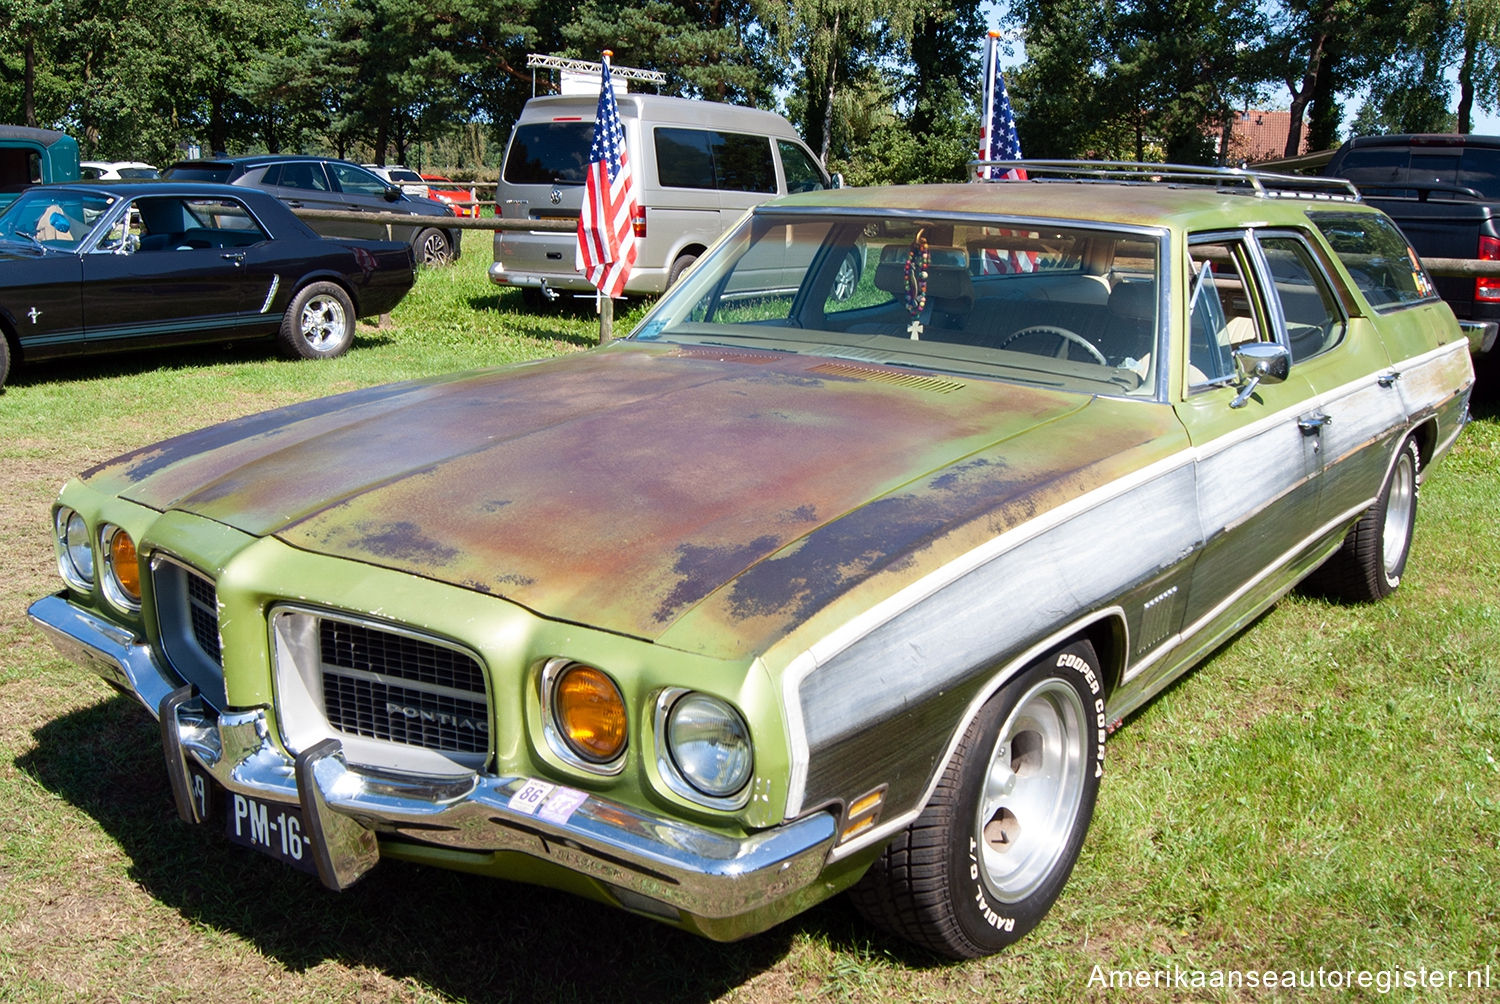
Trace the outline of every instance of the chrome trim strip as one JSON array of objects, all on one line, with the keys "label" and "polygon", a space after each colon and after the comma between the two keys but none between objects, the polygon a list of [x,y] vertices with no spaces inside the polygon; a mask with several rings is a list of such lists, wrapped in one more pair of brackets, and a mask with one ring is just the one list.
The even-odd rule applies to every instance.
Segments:
[{"label": "chrome trim strip", "polygon": [[264,314],[268,312],[279,288],[280,280],[280,274],[273,274],[272,280],[265,299],[258,313]]}]

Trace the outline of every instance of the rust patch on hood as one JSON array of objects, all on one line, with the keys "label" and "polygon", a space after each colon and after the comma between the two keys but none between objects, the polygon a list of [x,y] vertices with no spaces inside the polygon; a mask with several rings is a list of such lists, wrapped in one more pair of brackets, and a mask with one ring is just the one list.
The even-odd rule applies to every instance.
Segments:
[{"label": "rust patch on hood", "polygon": [[1078,457],[1029,457],[1024,465],[997,446],[1088,407],[1090,398],[983,381],[933,389],[815,371],[821,358],[759,354],[752,361],[628,343],[610,350],[346,395],[254,417],[179,438],[93,469],[89,480],[148,506],[190,511],[258,535],[272,534],[300,548],[401,570],[506,597],[547,616],[653,640],[711,597],[704,626],[725,638],[711,647],[738,650],[772,636],[879,571],[897,568],[954,522],[969,521],[1023,486],[1077,467]]}]

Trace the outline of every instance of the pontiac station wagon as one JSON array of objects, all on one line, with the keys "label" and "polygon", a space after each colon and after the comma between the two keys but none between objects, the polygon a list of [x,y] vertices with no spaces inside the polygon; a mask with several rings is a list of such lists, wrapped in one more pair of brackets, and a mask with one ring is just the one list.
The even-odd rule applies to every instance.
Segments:
[{"label": "pontiac station wagon", "polygon": [[[845,889],[874,923],[940,953],[963,958],[996,951],[1033,929],[1062,891],[1090,824],[1110,730],[1305,578],[1354,602],[1396,590],[1412,544],[1420,482],[1463,429],[1473,377],[1466,339],[1397,229],[1344,183],[1165,166],[1032,164],[1026,181],[816,192],[755,208],[620,342],[563,358],[355,391],[196,431],[96,466],[65,486],[52,515],[62,589],[30,609],[58,646],[156,714],[178,813],[344,889],[386,856],[558,887],[719,940],[746,937]],[[858,288],[833,295],[849,254],[863,261]]]}]

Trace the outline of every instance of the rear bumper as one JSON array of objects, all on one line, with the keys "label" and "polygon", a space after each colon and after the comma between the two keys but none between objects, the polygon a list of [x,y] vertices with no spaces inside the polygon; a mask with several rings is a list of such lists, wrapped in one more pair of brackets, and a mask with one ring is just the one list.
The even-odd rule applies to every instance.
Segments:
[{"label": "rear bumper", "polygon": [[158,717],[167,768],[179,814],[190,823],[203,822],[202,802],[194,796],[194,772],[205,773],[226,791],[300,807],[320,879],[332,889],[345,889],[378,861],[380,836],[478,853],[515,852],[551,862],[588,879],[619,906],[726,941],[763,931],[828,895],[818,880],[836,835],[836,818],[829,812],[814,813],[780,827],[738,838],[587,793],[525,777],[476,774],[418,778],[350,767],[337,740],[325,740],[293,757],[275,744],[268,707],[218,712],[173,678],[141,639],[58,596],[41,598],[29,608],[30,617],[62,652],[137,698]]},{"label": "rear bumper", "polygon": [[1472,355],[1481,355],[1489,353],[1494,349],[1497,339],[1497,332],[1500,332],[1500,322],[1492,321],[1460,320],[1460,326],[1469,340],[1470,351]]}]

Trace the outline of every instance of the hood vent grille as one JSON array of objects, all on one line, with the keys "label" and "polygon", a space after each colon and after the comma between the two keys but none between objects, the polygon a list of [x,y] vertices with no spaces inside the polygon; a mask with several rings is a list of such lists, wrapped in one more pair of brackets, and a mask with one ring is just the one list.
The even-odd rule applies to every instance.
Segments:
[{"label": "hood vent grille", "polygon": [[967,386],[962,382],[879,366],[840,362],[830,362],[811,368],[809,372],[822,375],[885,383],[930,393],[947,394],[961,389]]}]

